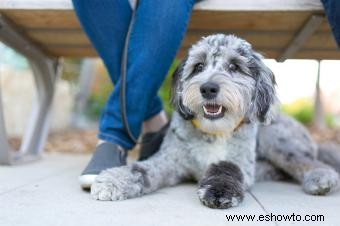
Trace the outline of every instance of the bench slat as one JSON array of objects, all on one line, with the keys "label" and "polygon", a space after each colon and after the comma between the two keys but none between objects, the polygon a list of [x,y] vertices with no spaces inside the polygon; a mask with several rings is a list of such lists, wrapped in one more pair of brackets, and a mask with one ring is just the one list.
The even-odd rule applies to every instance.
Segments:
[{"label": "bench slat", "polygon": [[[287,11],[307,11],[322,10],[322,5],[320,0],[206,0],[195,5],[195,10],[206,10],[229,11],[241,10],[244,11]],[[49,10],[53,9],[58,10],[69,10],[74,9],[72,5],[71,0],[0,0],[0,9],[21,9],[28,10],[32,9],[43,10]]]},{"label": "bench slat", "polygon": [[[258,51],[262,51],[267,57],[274,58],[278,57],[289,44],[301,28],[312,15],[323,13],[321,4],[319,0],[289,0],[285,1],[279,0],[208,0],[196,5],[196,9],[192,15],[187,33],[178,56],[183,56],[189,46],[202,37],[214,33],[233,33],[249,41]],[[0,11],[21,29],[23,33],[39,45],[48,54],[53,56],[76,57],[96,56],[96,52],[83,32],[68,0],[46,0],[42,1],[24,0],[1,0],[0,5]],[[340,55],[326,19],[325,19],[316,31],[303,45],[299,52],[292,57],[294,58],[339,59]],[[242,11],[238,7],[244,7]],[[259,11],[260,6],[264,9]],[[17,9],[21,7],[26,10]]]}]

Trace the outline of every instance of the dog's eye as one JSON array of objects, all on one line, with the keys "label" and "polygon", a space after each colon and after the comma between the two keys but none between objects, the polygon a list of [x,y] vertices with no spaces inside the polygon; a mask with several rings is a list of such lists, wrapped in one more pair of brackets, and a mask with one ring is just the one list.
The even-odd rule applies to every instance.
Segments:
[{"label": "dog's eye", "polygon": [[204,64],[202,63],[197,63],[194,67],[193,74],[195,74],[203,71],[204,67]]},{"label": "dog's eye", "polygon": [[234,71],[236,71],[238,68],[239,67],[235,64],[232,63],[228,65],[229,70]]}]

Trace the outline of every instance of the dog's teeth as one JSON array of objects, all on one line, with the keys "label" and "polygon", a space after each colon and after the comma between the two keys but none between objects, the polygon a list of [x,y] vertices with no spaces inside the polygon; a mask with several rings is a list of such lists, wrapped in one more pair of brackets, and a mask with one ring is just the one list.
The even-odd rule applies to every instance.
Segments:
[{"label": "dog's teeth", "polygon": [[221,114],[222,110],[222,105],[220,105],[218,111],[216,112],[210,112],[205,108],[207,107],[203,106],[204,113],[207,115],[213,116],[217,116],[217,115]]},{"label": "dog's teeth", "polygon": [[204,113],[208,115],[210,114],[205,107],[204,105],[203,107]]},{"label": "dog's teeth", "polygon": [[218,109],[217,113],[214,113],[217,115],[221,113],[222,111],[222,105],[220,105],[219,110]]}]

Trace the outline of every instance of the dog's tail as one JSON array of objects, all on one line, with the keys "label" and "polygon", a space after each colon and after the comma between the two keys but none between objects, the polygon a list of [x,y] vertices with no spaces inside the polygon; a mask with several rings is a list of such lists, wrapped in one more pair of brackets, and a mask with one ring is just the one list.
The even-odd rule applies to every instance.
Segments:
[{"label": "dog's tail", "polygon": [[318,145],[318,159],[323,162],[331,166],[340,174],[340,146],[334,143],[324,143]]}]

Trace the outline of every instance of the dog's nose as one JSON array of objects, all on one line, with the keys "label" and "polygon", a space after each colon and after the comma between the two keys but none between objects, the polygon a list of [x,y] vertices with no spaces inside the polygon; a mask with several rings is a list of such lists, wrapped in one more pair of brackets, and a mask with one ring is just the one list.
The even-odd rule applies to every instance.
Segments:
[{"label": "dog's nose", "polygon": [[218,84],[212,82],[208,82],[201,85],[200,90],[202,96],[207,99],[212,99],[216,97],[218,93],[220,88]]}]

